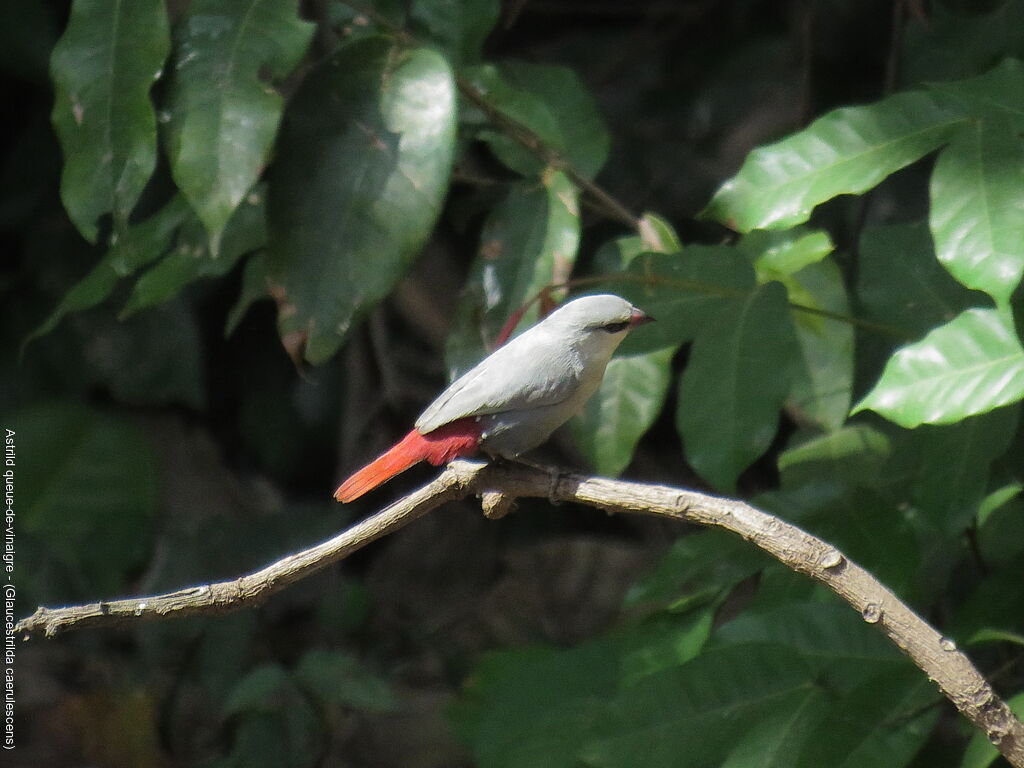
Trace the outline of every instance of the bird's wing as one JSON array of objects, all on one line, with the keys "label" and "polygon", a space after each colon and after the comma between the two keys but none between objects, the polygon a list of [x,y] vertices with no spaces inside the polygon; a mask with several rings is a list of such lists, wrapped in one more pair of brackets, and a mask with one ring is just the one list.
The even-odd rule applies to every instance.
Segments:
[{"label": "bird's wing", "polygon": [[554,343],[542,336],[531,336],[528,331],[497,350],[450,385],[421,415],[415,425],[418,431],[425,434],[459,418],[554,405],[570,397],[581,384],[582,366],[567,344]]}]

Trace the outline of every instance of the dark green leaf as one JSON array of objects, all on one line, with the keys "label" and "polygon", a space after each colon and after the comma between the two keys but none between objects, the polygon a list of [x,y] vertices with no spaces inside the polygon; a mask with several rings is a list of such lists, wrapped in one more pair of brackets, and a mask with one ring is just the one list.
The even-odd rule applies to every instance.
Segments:
[{"label": "dark green leaf", "polygon": [[188,206],[181,197],[175,197],[165,208],[144,222],[132,226],[124,234],[116,239],[101,261],[81,280],[71,288],[48,318],[26,338],[25,343],[51,332],[65,315],[96,306],[109,296],[121,278],[126,277],[162,256],[170,246],[179,227],[191,217]]},{"label": "dark green leaf", "polygon": [[959,533],[973,520],[986,490],[991,465],[1009,446],[1018,425],[1020,407],[1010,407],[966,419],[954,425],[938,427],[924,426],[917,428],[913,436],[921,464],[912,486],[913,500],[926,517],[950,533]]},{"label": "dark green leaf", "polygon": [[828,713],[815,731],[809,735],[799,756],[792,764],[798,768],[820,768],[826,764],[831,768],[902,768],[914,756],[930,733],[939,714],[937,708],[925,706],[941,695],[919,669],[894,670],[889,668],[869,678]]},{"label": "dark green leaf", "polygon": [[603,737],[585,748],[581,755],[587,763],[604,768],[642,765],[648,768],[716,765],[731,751],[737,740],[763,719],[804,699],[813,687],[809,670],[799,655],[785,647],[763,644],[747,644],[704,653],[683,665],[643,679],[633,686],[622,691],[609,702],[609,715],[602,729]]},{"label": "dark green leaf", "polygon": [[170,48],[167,16],[162,0],[75,0],[68,26],[53,52],[50,66],[56,92],[52,118],[65,158],[60,194],[72,220],[87,241],[96,242],[98,217],[112,211],[116,228],[122,230],[156,164],[156,118],[148,95],[151,87],[160,74]]},{"label": "dark green leaf", "polygon": [[935,329],[919,342],[902,348],[893,355],[874,389],[853,410],[872,409],[904,427],[914,427],[924,424],[949,424],[1024,398],[1024,351],[1011,323],[995,310],[973,309],[964,312],[952,321]]},{"label": "dark green leaf", "polygon": [[[911,84],[926,83],[970,77],[989,68],[1007,56],[1024,56],[1024,4],[1017,0],[1003,0],[995,3],[936,4],[925,17],[911,18],[907,27],[905,53],[905,80]],[[973,8],[984,12],[965,13]]]},{"label": "dark green leaf", "polygon": [[680,383],[676,425],[683,440],[687,459],[698,473],[720,490],[732,491],[739,474],[768,448],[777,430],[780,407],[789,389],[799,352],[783,286],[774,282],[759,287],[744,298],[731,301],[718,310],[708,327],[696,340]]},{"label": "dark green leaf", "polygon": [[610,241],[601,246],[595,254],[593,268],[597,273],[615,273],[626,269],[633,258],[642,253],[676,253],[682,250],[682,246],[671,224],[655,214],[648,212],[641,216],[639,230],[641,234],[620,237]]},{"label": "dark green leaf", "polygon": [[998,304],[1006,304],[1024,273],[1024,147],[1016,129],[1008,121],[996,118],[975,121],[961,128],[940,154],[931,179],[931,202],[929,219],[939,261],[965,286],[984,291],[993,297]]},{"label": "dark green leaf", "polygon": [[755,288],[755,274],[747,258],[736,249],[723,246],[689,246],[682,253],[666,254],[644,253],[633,258],[626,273],[619,279],[612,277],[609,283],[619,294],[656,318],[657,322],[645,327],[643,333],[630,334],[622,346],[622,354],[632,354],[679,346],[714,326],[716,313],[731,300],[737,300],[752,294]]},{"label": "dark green leaf", "polygon": [[[1015,59],[1007,59],[983,75],[960,81],[931,83],[930,87],[935,91],[957,102],[965,113],[983,119],[971,122],[974,127],[980,127],[980,123],[991,121],[1008,121],[1020,130],[1024,125],[1024,64]],[[1024,4],[1015,0],[1005,5],[1016,5],[1020,11],[1024,12]],[[1021,37],[1022,51],[1024,54],[1024,36]],[[1021,20],[1024,24],[1024,13]]]},{"label": "dark green leaf", "polygon": [[243,273],[240,295],[228,315],[225,327],[225,336],[230,336],[255,302],[269,297],[267,285],[267,269],[265,253],[261,252],[253,255],[246,263]]},{"label": "dark green leaf", "polygon": [[[492,349],[505,323],[546,285],[567,280],[575,261],[580,234],[577,190],[563,173],[548,171],[538,181],[523,181],[512,186],[504,200],[490,213],[482,231],[480,249],[456,312],[455,330],[449,336],[446,349],[449,372],[452,377],[468,369]],[[517,329],[525,329],[539,318],[537,304],[523,315]]]},{"label": "dark green leaf", "polygon": [[[608,155],[610,141],[607,131],[590,94],[575,72],[567,68],[521,62],[505,62],[499,65],[485,64],[465,70],[463,74],[495,109],[529,129],[584,176],[592,177],[601,169]],[[544,162],[503,131],[493,130],[481,134],[497,157],[511,169],[525,175],[535,175],[544,169]]]},{"label": "dark green leaf", "polygon": [[421,36],[433,40],[442,48],[453,63],[459,65],[479,61],[483,43],[498,20],[501,9],[500,0],[414,0],[409,10],[409,25],[414,32],[422,30]]},{"label": "dark green leaf", "polygon": [[149,443],[135,425],[83,406],[57,403],[37,406],[14,415],[10,427],[15,431],[18,450],[17,482],[20,505],[18,510],[19,532],[46,542],[45,555],[71,574],[72,581],[86,586],[87,597],[113,596],[125,588],[127,575],[144,563],[152,538],[152,518],[156,510],[158,483],[156,463]]},{"label": "dark green leaf", "polygon": [[279,700],[282,691],[292,687],[291,677],[278,663],[266,663],[253,668],[234,688],[222,708],[222,713],[227,716],[254,711],[265,711],[273,707],[275,702]]},{"label": "dark green leaf", "polygon": [[305,52],[315,27],[297,17],[297,0],[192,0],[187,14],[175,28],[176,51],[173,77],[168,99],[167,143],[173,177],[209,231],[213,253],[217,253],[221,234],[231,215],[253,185],[269,155],[283,109],[283,100],[270,84],[287,76]]},{"label": "dark green leaf", "polygon": [[810,687],[803,696],[794,698],[787,707],[772,713],[740,737],[737,744],[719,768],[791,768],[792,756],[798,753],[810,734],[825,715],[829,704],[828,698],[822,690]]},{"label": "dark green leaf", "polygon": [[647,354],[614,357],[610,362],[598,391],[586,404],[583,410],[572,422],[572,429],[577,445],[597,474],[617,477],[629,464],[639,440],[655,421],[663,405],[671,376],[671,361],[675,350],[669,348]]},{"label": "dark green leaf", "polygon": [[338,349],[350,327],[377,301],[387,294],[417,253],[433,227],[446,193],[455,135],[455,91],[451,69],[440,54],[426,49],[398,49],[387,39],[375,36],[344,46],[306,79],[286,114],[268,200],[269,252],[268,271],[278,294],[280,336],[311,363],[323,363]]},{"label": "dark green leaf", "polygon": [[236,209],[223,235],[218,256],[211,253],[205,234],[199,226],[186,226],[175,248],[137,279],[120,317],[127,317],[141,309],[169,301],[179,294],[185,286],[199,279],[226,275],[244,255],[266,244],[266,233],[264,214],[264,190],[257,189]]},{"label": "dark green leaf", "polygon": [[765,567],[770,561],[760,550],[734,535],[719,531],[702,531],[676,540],[652,571],[638,580],[628,592],[625,601],[626,606],[668,605],[677,610],[698,602],[703,603],[710,602],[732,589],[736,584]]},{"label": "dark green leaf", "polygon": [[895,332],[911,338],[925,334],[936,326],[952,319],[961,311],[984,301],[984,294],[968,292],[942,268],[936,260],[927,228],[920,224],[898,224],[872,227],[865,230],[860,241],[860,265],[857,292],[860,303],[869,319],[892,326]]},{"label": "dark green leaf", "polygon": [[945,143],[956,128],[965,122],[965,118],[939,97],[926,92],[907,92],[894,95],[871,105],[839,109],[825,115],[800,132],[779,142],[752,151],[738,174],[720,188],[702,215],[716,219],[739,231],[761,228],[784,229],[807,220],[815,206],[841,194],[859,194],[875,186],[890,174],[917,160]]},{"label": "dark green leaf", "polygon": [[856,485],[876,477],[882,470],[891,453],[890,441],[885,434],[867,425],[859,424],[844,426],[830,433],[812,437],[788,449],[779,455],[778,464],[784,487],[796,487],[813,481],[817,477],[842,478],[845,482]]},{"label": "dark green leaf", "polygon": [[395,709],[396,701],[386,681],[370,672],[353,656],[344,652],[313,649],[305,654],[295,668],[295,678],[298,684],[324,704],[333,704],[364,711],[389,711]]}]

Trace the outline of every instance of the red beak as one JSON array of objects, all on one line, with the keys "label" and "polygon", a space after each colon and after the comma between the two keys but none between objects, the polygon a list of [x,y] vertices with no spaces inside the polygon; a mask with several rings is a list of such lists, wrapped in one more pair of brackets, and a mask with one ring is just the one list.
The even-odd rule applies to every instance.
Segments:
[{"label": "red beak", "polygon": [[643,324],[655,321],[655,318],[638,309],[634,308],[631,313],[629,324],[630,329]]}]

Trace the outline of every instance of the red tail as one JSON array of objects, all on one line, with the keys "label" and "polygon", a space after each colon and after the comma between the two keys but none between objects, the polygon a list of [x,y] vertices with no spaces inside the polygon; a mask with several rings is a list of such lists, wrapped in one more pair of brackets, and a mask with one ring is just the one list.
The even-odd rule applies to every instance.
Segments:
[{"label": "red tail", "polygon": [[340,502],[350,502],[421,461],[425,460],[435,466],[445,464],[455,458],[475,454],[479,444],[481,428],[474,418],[466,418],[452,422],[422,436],[415,428],[388,451],[344,481],[334,494],[334,498]]}]

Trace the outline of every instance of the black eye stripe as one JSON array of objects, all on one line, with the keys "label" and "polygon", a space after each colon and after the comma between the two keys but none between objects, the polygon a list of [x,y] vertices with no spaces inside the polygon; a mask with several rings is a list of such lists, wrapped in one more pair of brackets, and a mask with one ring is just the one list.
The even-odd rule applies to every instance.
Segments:
[{"label": "black eye stripe", "polygon": [[617,322],[611,323],[601,326],[601,329],[609,333],[617,333],[623,331],[628,327],[629,323],[628,321],[623,321],[621,322]]}]

